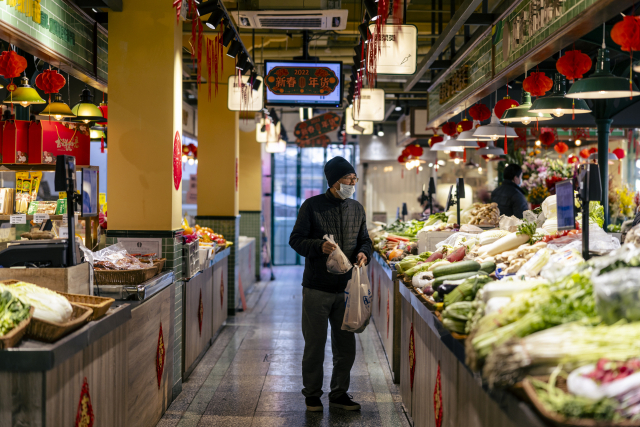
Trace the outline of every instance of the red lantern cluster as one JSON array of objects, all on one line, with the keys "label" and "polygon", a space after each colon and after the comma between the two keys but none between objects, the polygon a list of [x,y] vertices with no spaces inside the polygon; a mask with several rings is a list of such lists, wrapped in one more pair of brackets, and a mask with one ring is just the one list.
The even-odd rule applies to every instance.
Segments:
[{"label": "red lantern cluster", "polygon": [[459,160],[458,154],[457,156],[457,152],[450,152],[449,155],[450,159],[454,159],[458,158]]},{"label": "red lantern cluster", "polygon": [[462,121],[458,123],[456,129],[458,133],[462,133],[462,132],[471,130],[473,127],[473,123],[467,119],[463,119]]},{"label": "red lantern cluster", "polygon": [[588,150],[590,154],[597,153],[598,151],[597,147],[592,147]]},{"label": "red lantern cluster", "polygon": [[592,65],[592,61],[589,56],[578,50],[567,51],[562,57],[560,57],[556,63],[557,70],[568,79],[572,81],[582,78],[585,73],[589,71]]},{"label": "red lantern cluster", "polygon": [[523,89],[531,94],[531,96],[544,96],[548,91],[552,89],[553,85],[553,81],[542,72],[532,72],[528,77],[524,79],[523,84]]},{"label": "red lantern cluster", "polygon": [[452,121],[453,122],[448,122],[443,125],[442,128],[443,133],[450,136],[454,137],[457,133],[457,125],[456,123]]},{"label": "red lantern cluster", "polygon": [[625,156],[625,151],[621,148],[617,148],[613,150],[613,154],[620,160],[624,158]]},{"label": "red lantern cluster", "polygon": [[13,50],[3,52],[0,56],[0,74],[9,79],[20,76],[21,73],[25,70],[27,66],[27,62],[25,58],[19,55]]},{"label": "red lantern cluster", "polygon": [[486,105],[482,104],[474,104],[469,110],[469,115],[475,120],[481,122],[487,120],[491,117],[491,113],[489,109]]},{"label": "red lantern cluster", "polygon": [[443,141],[444,139],[443,137],[438,135],[435,135],[429,139],[429,144],[431,148],[435,144]]},{"label": "red lantern cluster", "polygon": [[45,70],[37,76],[35,83],[38,88],[44,91],[45,95],[46,94],[58,93],[61,88],[65,86],[66,80],[64,77],[55,70],[47,69],[49,70]]},{"label": "red lantern cluster", "polygon": [[582,149],[579,153],[580,157],[587,159],[588,158],[590,154],[589,150],[585,148],[586,149]]},{"label": "red lantern cluster", "polygon": [[568,158],[567,162],[570,164],[578,163],[579,162],[579,158],[574,155],[570,155]]},{"label": "red lantern cluster", "polygon": [[554,147],[554,149],[557,153],[561,155],[568,151],[568,146],[566,143],[562,142],[558,142]]},{"label": "red lantern cluster", "polygon": [[423,155],[424,151],[422,147],[416,144],[410,145],[404,148],[401,154],[398,158],[399,163],[405,163],[409,160],[421,157]]},{"label": "red lantern cluster", "polygon": [[551,132],[545,131],[547,132],[542,132],[539,139],[544,146],[549,147],[555,142],[555,137],[553,133]]},{"label": "red lantern cluster", "polygon": [[622,21],[615,24],[610,34],[613,41],[620,46],[623,51],[636,51],[640,50],[640,21],[639,17],[627,15]]},{"label": "red lantern cluster", "polygon": [[507,96],[501,100],[497,102],[494,108],[495,115],[499,118],[501,118],[506,110],[510,108],[519,106],[519,103],[516,101]]},{"label": "red lantern cluster", "polygon": [[182,145],[182,151],[183,155],[187,155],[192,154],[194,159],[197,159],[197,146],[192,143],[187,145]]}]

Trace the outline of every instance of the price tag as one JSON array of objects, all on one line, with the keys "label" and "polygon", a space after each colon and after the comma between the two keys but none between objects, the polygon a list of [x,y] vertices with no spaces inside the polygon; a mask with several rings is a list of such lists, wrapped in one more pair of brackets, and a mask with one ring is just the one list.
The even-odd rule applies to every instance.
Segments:
[{"label": "price tag", "polygon": [[14,215],[10,215],[10,224],[26,224],[26,215],[24,214],[18,214]]},{"label": "price tag", "polygon": [[58,230],[58,234],[59,238],[68,238],[68,228],[66,227],[59,227]]},{"label": "price tag", "polygon": [[63,226],[67,226],[68,224],[68,218],[67,214],[64,214],[62,218],[62,224]]},{"label": "price tag", "polygon": [[43,213],[37,213],[36,215],[35,213],[33,219],[34,223],[41,223],[49,219],[49,214]]},{"label": "price tag", "polygon": [[106,204],[106,193],[99,193],[99,204],[102,205]]}]

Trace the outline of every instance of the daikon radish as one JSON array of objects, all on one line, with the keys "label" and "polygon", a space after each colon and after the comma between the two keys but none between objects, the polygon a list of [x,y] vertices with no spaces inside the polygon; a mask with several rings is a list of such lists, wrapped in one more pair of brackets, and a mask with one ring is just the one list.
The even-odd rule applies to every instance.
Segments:
[{"label": "daikon radish", "polygon": [[479,253],[481,255],[494,256],[503,252],[515,249],[521,245],[529,241],[530,236],[526,234],[510,233],[510,234],[501,238],[495,242],[489,245],[483,246],[480,248]]}]

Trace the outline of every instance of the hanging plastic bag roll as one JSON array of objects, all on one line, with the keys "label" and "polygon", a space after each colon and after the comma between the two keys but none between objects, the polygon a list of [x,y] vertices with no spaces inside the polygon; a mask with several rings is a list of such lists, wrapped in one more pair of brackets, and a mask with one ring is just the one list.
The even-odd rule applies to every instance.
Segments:
[{"label": "hanging plastic bag roll", "polygon": [[328,241],[336,245],[337,247],[328,257],[326,265],[327,267],[327,271],[332,274],[345,274],[351,270],[353,266],[349,260],[336,243],[333,238],[333,235],[324,235],[323,238]]},{"label": "hanging plastic bag roll", "polygon": [[364,331],[370,320],[372,305],[372,296],[370,284],[366,271],[366,267],[356,267],[353,268],[352,276],[345,290],[345,312],[341,329],[356,333],[360,333]]}]

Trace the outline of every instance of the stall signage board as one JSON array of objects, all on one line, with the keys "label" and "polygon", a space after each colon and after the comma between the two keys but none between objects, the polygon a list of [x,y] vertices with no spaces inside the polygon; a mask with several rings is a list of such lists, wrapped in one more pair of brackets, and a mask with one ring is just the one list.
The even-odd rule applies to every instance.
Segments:
[{"label": "stall signage board", "polygon": [[369,135],[373,134],[373,128],[374,130],[373,122],[369,121],[355,121],[353,118],[353,106],[349,106],[345,111],[345,129],[347,134],[352,135]]},{"label": "stall signage board", "polygon": [[[228,109],[232,111],[252,111],[254,112],[262,110],[264,105],[263,98],[263,90],[264,86],[262,83],[256,92],[255,92],[249,82],[250,76],[242,76],[242,86],[238,84],[238,78],[236,74],[228,77]],[[257,79],[262,81],[262,77],[258,76]]]},{"label": "stall signage board", "polygon": [[339,80],[334,71],[326,67],[284,66],[276,66],[270,70],[266,78],[266,85],[268,90],[277,95],[298,95],[325,96],[335,91],[339,84]]},{"label": "stall signage board", "polygon": [[365,120],[364,121],[380,122],[384,121],[385,115],[385,91],[381,89],[375,89],[363,88],[360,93],[359,108],[354,106],[353,111],[353,119],[357,121]]},{"label": "stall signage board", "polygon": [[136,238],[121,238],[117,238],[117,242],[122,244],[129,254],[146,254],[155,253],[159,258],[162,254],[162,238],[144,238],[140,239]]},{"label": "stall signage board", "polygon": [[325,135],[321,135],[312,139],[300,140],[296,140],[296,144],[301,148],[309,148],[320,147],[325,148],[331,143],[331,139]]},{"label": "stall signage board", "polygon": [[333,112],[329,112],[299,123],[295,125],[294,134],[298,140],[309,140],[336,130],[340,127],[341,118]]},{"label": "stall signage board", "polygon": [[[378,34],[380,50],[376,60],[376,69],[369,68],[368,72],[376,72],[377,74],[400,75],[411,75],[416,72],[417,64],[417,39],[418,34],[417,27],[413,25],[397,25],[387,24],[382,29],[382,34]],[[375,24],[371,24],[369,27],[370,34],[375,34]]]},{"label": "stall signage board", "polygon": [[41,223],[49,219],[49,214],[43,213],[35,213],[33,217],[33,222],[36,223]]}]

